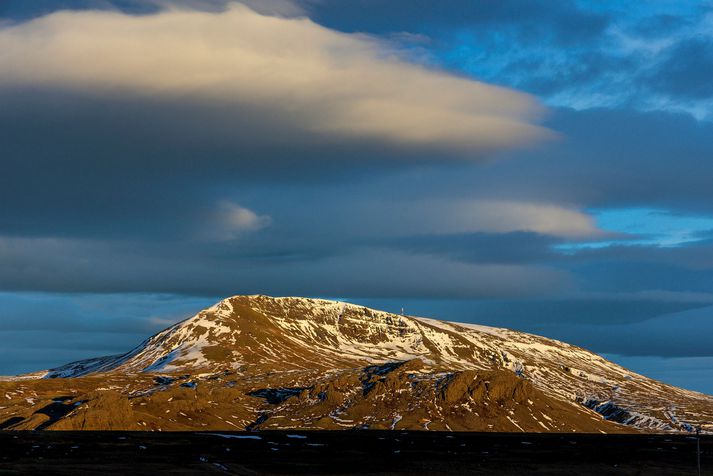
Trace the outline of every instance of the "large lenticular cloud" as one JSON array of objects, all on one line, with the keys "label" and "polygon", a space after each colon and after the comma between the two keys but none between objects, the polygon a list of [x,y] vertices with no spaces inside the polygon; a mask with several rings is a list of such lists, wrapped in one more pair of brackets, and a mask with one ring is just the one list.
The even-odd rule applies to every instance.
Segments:
[{"label": "large lenticular cloud", "polygon": [[[532,123],[542,111],[534,99],[519,92],[449,75],[407,62],[384,43],[362,35],[342,34],[318,25],[306,18],[287,18],[261,15],[241,4],[233,4],[220,14],[176,9],[146,16],[97,11],[61,12],[0,30],[0,88],[34,87],[117,97],[125,96],[188,100],[225,110],[227,104],[237,116],[243,110],[275,117],[275,128],[286,127],[294,133],[375,140],[401,146],[431,146],[464,152],[471,158],[484,151],[526,145],[550,135],[548,131]],[[231,129],[222,125],[228,135]]]}]

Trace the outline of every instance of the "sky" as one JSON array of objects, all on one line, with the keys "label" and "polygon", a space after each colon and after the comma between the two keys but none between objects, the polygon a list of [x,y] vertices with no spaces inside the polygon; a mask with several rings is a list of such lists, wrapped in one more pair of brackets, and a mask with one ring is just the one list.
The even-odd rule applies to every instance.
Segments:
[{"label": "sky", "polygon": [[250,0],[243,3],[203,0],[0,0],[0,375],[37,370],[84,358],[127,351],[147,336],[227,296],[239,294],[293,295],[339,299],[392,311],[524,330],[580,345],[653,378],[713,395],[713,2],[663,0],[639,5],[621,1]]}]

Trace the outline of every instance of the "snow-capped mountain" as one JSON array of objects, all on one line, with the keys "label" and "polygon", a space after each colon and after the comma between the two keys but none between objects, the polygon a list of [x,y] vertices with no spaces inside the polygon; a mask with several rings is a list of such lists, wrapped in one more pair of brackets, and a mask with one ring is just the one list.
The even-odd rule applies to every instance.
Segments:
[{"label": "snow-capped mountain", "polygon": [[[71,396],[76,407],[48,427],[77,428],[77,416],[83,413],[81,428],[87,427],[88,411],[100,412],[96,402],[108,391],[118,400],[125,397],[129,408],[151,409],[159,399],[169,407],[167,394],[192,392],[197,396],[206,388],[208,402],[230,401],[231,420],[223,415],[228,409],[214,409],[212,428],[254,428],[299,427],[307,428],[384,427],[439,429],[490,429],[508,431],[689,431],[697,426],[713,429],[713,397],[663,384],[632,372],[582,348],[547,338],[505,329],[392,314],[341,302],[291,297],[237,296],[227,299],[159,333],[126,354],[76,362],[39,374],[42,383],[29,379],[1,383],[8,399],[42,399],[40,387],[62,386],[57,381],[71,378],[70,386],[87,387]],[[161,422],[162,406],[146,416],[123,422],[123,426],[138,427],[193,428],[193,423],[174,418]],[[22,416],[13,426],[26,429],[29,416]],[[17,415],[35,415],[16,405]],[[13,416],[0,408],[0,427],[3,415]]]}]

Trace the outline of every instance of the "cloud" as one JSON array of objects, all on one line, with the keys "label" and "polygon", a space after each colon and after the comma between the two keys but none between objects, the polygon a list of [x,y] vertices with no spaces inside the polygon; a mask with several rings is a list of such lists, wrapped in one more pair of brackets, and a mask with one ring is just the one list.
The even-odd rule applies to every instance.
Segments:
[{"label": "cloud", "polygon": [[[607,235],[597,227],[593,216],[575,208],[554,204],[500,199],[452,197],[436,198],[413,197],[412,193],[419,186],[404,184],[405,196],[376,200],[370,195],[383,196],[381,190],[370,193],[359,200],[343,200],[357,194],[346,186],[327,203],[313,204],[324,211],[312,226],[327,228],[338,226],[342,233],[363,238],[422,236],[429,235],[433,236],[486,234],[497,235],[522,233],[529,236],[540,235],[565,239],[598,238]],[[328,214],[332,215],[328,224],[318,222]],[[297,209],[291,215],[304,216]]]},{"label": "cloud", "polygon": [[476,233],[436,234],[425,234],[394,237],[377,240],[380,244],[411,253],[435,255],[447,257],[455,261],[474,262],[488,264],[519,264],[544,263],[556,261],[558,257],[551,247],[559,242],[556,238],[529,232],[495,233],[478,232]]},{"label": "cloud", "polygon": [[555,294],[570,286],[569,273],[544,265],[477,263],[460,262],[441,256],[411,253],[382,247],[355,246],[324,250],[317,256],[307,254],[298,246],[296,256],[283,255],[284,245],[255,249],[255,241],[247,244],[224,242],[211,243],[171,242],[146,243],[93,241],[89,240],[0,238],[0,289],[23,291],[80,292],[141,292],[212,296],[263,293],[276,295],[341,296],[502,297],[513,297]]},{"label": "cloud", "polygon": [[643,84],[648,84],[653,90],[679,99],[696,101],[713,98],[713,85],[710,80],[713,75],[713,37],[707,35],[689,38],[675,43],[661,53],[660,60],[652,67],[644,71],[641,78]]},{"label": "cloud", "polygon": [[[169,295],[145,294],[89,294],[15,293],[0,292],[0,302],[4,313],[0,325],[0,331],[19,331],[23,332],[48,331],[60,333],[114,333],[119,339],[129,334],[130,338],[144,340],[145,334],[154,332],[186,318],[204,307],[212,304],[211,299]],[[91,345],[90,338],[85,345]]]},{"label": "cloud", "polygon": [[221,215],[227,227],[234,232],[249,231],[253,231],[261,229],[269,225],[271,221],[270,217],[264,215],[260,216],[248,209],[227,201],[223,201],[219,205]]},{"label": "cloud", "polygon": [[126,352],[157,331],[186,318],[215,302],[216,298],[197,298],[182,296],[139,294],[78,294],[10,293],[0,292],[0,307],[4,311],[0,320],[0,376],[49,368],[77,360]]},{"label": "cloud", "polygon": [[641,322],[630,323],[616,327],[616,332],[605,336],[601,335],[590,338],[603,352],[634,356],[655,355],[670,357],[688,356],[693,357],[713,357],[713,350],[710,345],[710,334],[713,330],[713,307],[709,306],[684,311],[666,314]]},{"label": "cloud", "polygon": [[634,369],[636,372],[666,383],[708,394],[713,396],[713,357],[673,357],[632,356],[613,354],[603,356],[627,368]]},{"label": "cloud", "polygon": [[532,232],[541,234],[573,238],[600,235],[592,217],[582,212],[557,205],[530,202],[482,200],[451,200],[441,201],[435,200],[415,204],[421,223],[428,227],[430,232],[446,234],[477,232],[505,233],[514,232]]},{"label": "cloud", "polygon": [[249,209],[227,200],[223,200],[218,203],[216,210],[208,214],[208,222],[197,230],[197,237],[203,239],[211,241],[223,241],[235,239],[247,232],[253,232],[258,231],[268,226],[272,223],[271,217],[267,215],[259,215]]},{"label": "cloud", "polygon": [[630,109],[595,109],[583,111],[556,108],[548,125],[561,133],[564,139],[542,150],[513,153],[509,158],[480,169],[478,173],[467,175],[461,170],[439,172],[433,181],[446,182],[452,194],[467,192],[490,197],[510,196],[510,200],[560,204],[567,203],[580,204],[586,208],[659,208],[692,215],[711,214],[713,191],[706,179],[711,170],[709,158],[713,150],[713,121],[699,121],[687,114],[666,112],[641,112]]},{"label": "cloud", "polygon": [[[265,15],[287,17],[292,17],[305,16],[306,12],[305,8],[298,1],[286,0],[240,0],[240,2],[260,14]],[[206,11],[219,12],[224,11],[227,6],[237,2],[237,0],[143,0],[147,3],[152,4],[163,10],[187,9],[199,11]]]},{"label": "cloud", "polygon": [[613,3],[602,9],[594,2],[554,2],[532,1],[523,6],[522,2],[507,0],[488,3],[453,0],[447,9],[432,1],[373,0],[346,3],[338,0],[323,0],[307,8],[316,21],[342,30],[375,32],[383,35],[403,30],[413,34],[427,35],[431,40],[428,46],[410,44],[407,38],[401,43],[404,48],[434,64],[491,82],[536,94],[548,105],[586,109],[600,107],[616,107],[666,111],[675,110],[688,112],[699,118],[710,118],[713,104],[706,79],[710,68],[710,5],[703,2],[660,3],[623,9]]},{"label": "cloud", "polygon": [[241,4],[232,4],[223,12],[172,10],[143,17],[115,12],[61,12],[0,29],[0,67],[3,71],[0,87],[46,88],[86,92],[100,96],[129,95],[167,100],[196,101],[228,113],[222,128],[231,133],[230,115],[257,111],[279,117],[280,124],[307,135],[365,138],[398,145],[432,146],[460,150],[470,157],[484,151],[528,145],[551,134],[533,123],[543,110],[533,98],[515,91],[461,78],[406,62],[374,38],[335,32],[304,18],[290,18],[261,15]]},{"label": "cloud", "polygon": [[525,42],[536,41],[540,44],[550,39],[560,44],[570,46],[575,43],[599,37],[607,26],[610,19],[605,11],[589,11],[574,2],[552,2],[537,0],[524,3],[516,0],[502,0],[495,2],[475,2],[467,0],[451,0],[446,9],[438,2],[427,0],[370,0],[355,2],[346,2],[338,0],[304,0],[305,7],[317,21],[344,31],[361,31],[380,33],[387,33],[404,31],[417,33],[460,30],[466,28],[481,31],[492,28],[505,36],[514,32],[514,40]]},{"label": "cloud", "polygon": [[[3,0],[0,4],[0,18],[6,18],[15,21],[19,21],[46,15],[53,12],[64,10],[94,10],[117,11],[137,15],[154,14],[163,10],[181,8],[199,11],[218,12],[223,11],[228,4],[236,2],[233,0],[36,0],[29,2],[22,0]],[[279,16],[304,16],[305,10],[301,5],[290,0],[243,0],[242,3],[249,6],[258,13]]]}]

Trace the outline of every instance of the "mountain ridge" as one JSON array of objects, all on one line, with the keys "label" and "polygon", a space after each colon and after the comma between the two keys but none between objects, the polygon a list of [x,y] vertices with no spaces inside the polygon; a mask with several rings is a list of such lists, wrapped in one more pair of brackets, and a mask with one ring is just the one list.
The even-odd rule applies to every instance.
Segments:
[{"label": "mountain ridge", "polygon": [[[713,397],[674,387],[641,376],[603,358],[601,356],[564,342],[502,328],[489,327],[395,314],[342,302],[298,297],[232,296],[156,334],[125,354],[75,362],[18,381],[31,388],[33,379],[84,382],[96,380],[124,381],[118,400],[125,396],[130,407],[138,391],[151,396],[150,401],[172,392],[171,388],[190,389],[196,394],[217,382],[223,382],[213,390],[224,393],[226,387],[235,403],[240,400],[253,418],[247,416],[241,422],[243,429],[280,427],[287,414],[302,415],[298,428],[391,427],[399,424],[419,429],[460,426],[459,418],[468,423],[461,428],[505,431],[533,427],[530,431],[558,431],[557,424],[546,420],[544,408],[561,416],[563,430],[617,432],[617,431],[691,431],[696,426],[709,428],[713,420]],[[427,409],[410,412],[422,414],[415,422],[404,415],[415,401]],[[381,412],[373,399],[390,402],[391,414],[375,417]],[[49,426],[68,424],[68,418],[81,412],[74,410]],[[232,389],[242,390],[252,404],[232,394]],[[499,413],[492,410],[493,400],[499,407],[513,406]],[[539,407],[529,413],[522,406]],[[463,408],[481,408],[460,414]]]}]

